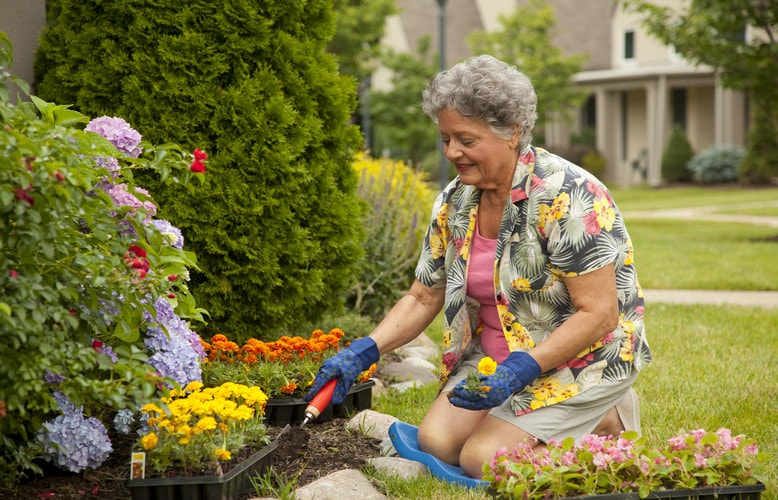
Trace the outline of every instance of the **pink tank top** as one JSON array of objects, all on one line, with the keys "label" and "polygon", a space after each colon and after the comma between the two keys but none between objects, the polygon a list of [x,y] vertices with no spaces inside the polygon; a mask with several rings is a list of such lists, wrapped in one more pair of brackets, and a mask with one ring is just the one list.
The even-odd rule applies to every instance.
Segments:
[{"label": "pink tank top", "polygon": [[480,341],[484,352],[498,363],[502,362],[510,353],[507,343],[504,336],[496,306],[496,302],[494,294],[494,263],[497,240],[488,239],[480,236],[477,222],[476,224],[468,269],[467,286],[467,295],[476,300],[481,304],[479,315],[483,323],[483,330]]}]

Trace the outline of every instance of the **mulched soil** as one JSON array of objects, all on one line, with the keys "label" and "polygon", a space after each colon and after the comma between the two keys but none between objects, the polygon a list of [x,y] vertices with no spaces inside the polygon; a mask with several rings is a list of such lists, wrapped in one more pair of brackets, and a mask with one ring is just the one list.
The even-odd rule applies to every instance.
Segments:
[{"label": "mulched soil", "polygon": [[[279,437],[278,446],[273,456],[272,477],[280,487],[280,481],[289,482],[295,478],[297,487],[303,486],[330,473],[349,468],[359,469],[365,465],[368,458],[380,456],[380,441],[346,429],[347,418],[335,418],[321,423],[313,422],[302,428],[296,423],[285,433]],[[32,478],[22,482],[16,491],[0,490],[0,499],[98,499],[113,500],[130,498],[131,494],[125,483],[129,478],[129,460],[132,438],[112,438],[114,451],[106,462],[96,470],[81,474],[68,473],[52,467],[45,467],[45,476]],[[269,436],[278,436],[283,428],[269,427]],[[253,492],[245,498],[257,495]]]}]

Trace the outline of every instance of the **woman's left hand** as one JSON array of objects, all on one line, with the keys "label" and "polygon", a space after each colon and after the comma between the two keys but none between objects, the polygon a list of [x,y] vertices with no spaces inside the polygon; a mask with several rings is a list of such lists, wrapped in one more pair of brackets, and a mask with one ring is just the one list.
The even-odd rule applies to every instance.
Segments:
[{"label": "woman's left hand", "polygon": [[541,373],[541,368],[531,355],[523,351],[516,351],[511,353],[505,361],[499,365],[491,376],[481,375],[481,384],[478,390],[474,391],[468,388],[466,379],[455,386],[448,396],[451,403],[458,407],[473,410],[482,410],[492,408],[500,405],[509,397],[534,382]]}]

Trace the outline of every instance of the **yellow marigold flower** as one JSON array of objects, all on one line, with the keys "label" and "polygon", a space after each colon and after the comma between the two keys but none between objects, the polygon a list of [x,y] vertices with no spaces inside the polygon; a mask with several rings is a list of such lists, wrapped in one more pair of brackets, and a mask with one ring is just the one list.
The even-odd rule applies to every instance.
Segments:
[{"label": "yellow marigold flower", "polygon": [[228,450],[222,449],[217,449],[213,452],[217,460],[223,461],[230,460],[231,458],[231,454]]},{"label": "yellow marigold flower", "polygon": [[212,417],[202,417],[197,423],[194,428],[194,432],[198,434],[206,431],[216,429],[216,420]]},{"label": "yellow marigold flower", "polygon": [[203,383],[198,381],[192,381],[184,388],[184,392],[196,392],[203,388]]},{"label": "yellow marigold flower", "polygon": [[478,364],[477,368],[478,372],[484,375],[489,376],[495,373],[497,366],[497,364],[491,357],[487,356],[481,359]]},{"label": "yellow marigold flower", "polygon": [[142,437],[141,442],[142,445],[145,450],[149,450],[155,448],[158,443],[158,438],[156,434],[152,432]]},{"label": "yellow marigold flower", "polygon": [[141,407],[141,412],[148,413],[156,413],[160,415],[164,414],[165,412],[155,404],[151,403],[147,403]]}]

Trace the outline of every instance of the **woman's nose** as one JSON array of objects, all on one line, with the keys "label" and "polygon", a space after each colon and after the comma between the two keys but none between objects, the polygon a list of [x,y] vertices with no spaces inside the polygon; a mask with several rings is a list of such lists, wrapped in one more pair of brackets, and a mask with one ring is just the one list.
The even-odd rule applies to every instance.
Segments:
[{"label": "woman's nose", "polygon": [[453,140],[446,144],[444,142],[444,155],[447,159],[452,160],[457,158],[462,155],[461,148],[457,147]]}]

